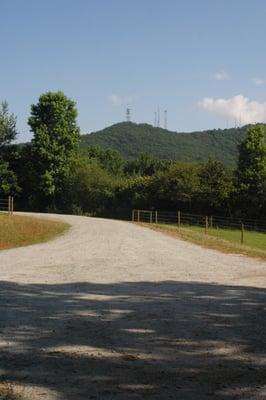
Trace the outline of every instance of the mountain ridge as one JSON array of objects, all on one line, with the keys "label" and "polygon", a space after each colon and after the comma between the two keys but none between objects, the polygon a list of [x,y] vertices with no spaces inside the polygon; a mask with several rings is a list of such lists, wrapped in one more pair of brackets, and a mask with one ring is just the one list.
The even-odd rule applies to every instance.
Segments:
[{"label": "mountain ridge", "polygon": [[81,140],[81,149],[91,145],[98,145],[106,149],[108,148],[118,150],[125,158],[130,160],[138,158],[142,154],[147,152],[152,154],[159,159],[167,159],[183,161],[203,161],[209,158],[214,158],[230,166],[235,166],[238,154],[238,146],[244,139],[248,125],[239,128],[217,129],[189,132],[188,133],[171,131],[147,124],[138,124],[131,122],[121,122],[89,134],[82,135]]}]

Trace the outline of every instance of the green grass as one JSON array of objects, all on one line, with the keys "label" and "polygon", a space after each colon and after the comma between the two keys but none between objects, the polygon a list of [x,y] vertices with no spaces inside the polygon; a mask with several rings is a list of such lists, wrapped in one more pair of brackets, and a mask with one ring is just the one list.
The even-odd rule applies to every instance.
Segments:
[{"label": "green grass", "polygon": [[0,214],[0,250],[43,242],[45,242],[64,232],[69,226],[68,224],[58,221],[17,215],[9,216],[6,214]]},{"label": "green grass", "polygon": [[[214,236],[218,238],[239,244],[241,244],[241,231],[236,229],[223,229],[209,228],[207,232],[208,235]],[[258,232],[252,231],[244,231],[244,245],[254,248],[264,250],[266,251],[266,234]],[[192,226],[188,228],[196,232],[205,233],[204,228],[196,226]]]},{"label": "green grass", "polygon": [[241,244],[241,230],[209,228],[206,235],[204,227],[194,226],[186,226],[182,225],[180,228],[176,225],[154,224],[143,224],[146,226],[155,230],[159,230],[172,236],[187,240],[205,247],[214,249],[229,253],[238,253],[260,258],[266,260],[266,234],[253,231],[244,231],[244,243]]}]

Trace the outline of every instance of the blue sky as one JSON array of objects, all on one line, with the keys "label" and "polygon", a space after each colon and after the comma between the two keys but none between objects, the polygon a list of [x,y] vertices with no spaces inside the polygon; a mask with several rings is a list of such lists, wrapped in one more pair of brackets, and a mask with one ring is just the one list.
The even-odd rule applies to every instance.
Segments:
[{"label": "blue sky", "polygon": [[168,109],[168,129],[180,131],[189,131],[230,126],[266,120],[266,55],[265,48],[266,26],[266,4],[265,0],[126,0],[0,0],[0,26],[1,48],[0,79],[0,100],[6,99],[11,109],[18,117],[19,141],[25,141],[31,138],[27,122],[31,104],[36,103],[40,94],[44,92],[61,90],[77,102],[81,131],[85,134],[125,119],[126,106],[130,105],[133,122],[153,123],[155,111],[159,105],[161,110]]}]

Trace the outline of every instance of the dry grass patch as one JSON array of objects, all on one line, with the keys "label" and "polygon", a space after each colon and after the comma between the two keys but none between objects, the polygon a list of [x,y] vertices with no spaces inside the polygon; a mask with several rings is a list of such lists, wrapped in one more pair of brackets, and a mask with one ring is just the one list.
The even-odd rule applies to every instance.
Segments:
[{"label": "dry grass patch", "polygon": [[12,386],[10,383],[2,382],[0,384],[0,400],[20,400],[20,397],[16,396],[13,391]]},{"label": "dry grass patch", "polygon": [[64,232],[69,226],[68,224],[56,221],[25,216],[21,216],[17,215],[10,216],[2,214],[0,217],[0,250],[7,249],[15,247],[24,246],[41,242],[45,242]]}]

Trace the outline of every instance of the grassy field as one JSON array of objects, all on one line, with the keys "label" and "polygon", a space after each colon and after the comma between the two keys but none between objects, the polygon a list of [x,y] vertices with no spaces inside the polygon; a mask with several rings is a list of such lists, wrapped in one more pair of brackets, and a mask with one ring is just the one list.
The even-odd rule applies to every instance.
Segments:
[{"label": "grassy field", "polygon": [[[243,244],[249,247],[266,251],[266,234],[254,231],[249,231],[245,230],[243,236],[244,240]],[[214,236],[218,238],[239,244],[241,244],[241,231],[236,229],[226,229],[208,228],[208,235]],[[195,232],[202,233],[202,232],[206,233],[202,227],[194,226],[190,228]]]},{"label": "grassy field", "polygon": [[45,242],[62,233],[69,227],[69,225],[61,222],[25,216],[21,216],[17,215],[9,216],[5,214],[0,214],[0,250],[7,249],[15,247],[24,246],[41,242]]},{"label": "grassy field", "polygon": [[266,234],[252,231],[244,231],[244,244],[242,245],[240,241],[241,239],[241,234],[240,230],[209,228],[206,235],[204,228],[197,226],[183,226],[179,227],[175,225],[156,224],[146,224],[144,225],[155,230],[159,230],[176,237],[191,241],[202,246],[215,249],[229,253],[239,253],[261,258],[266,260]]}]

